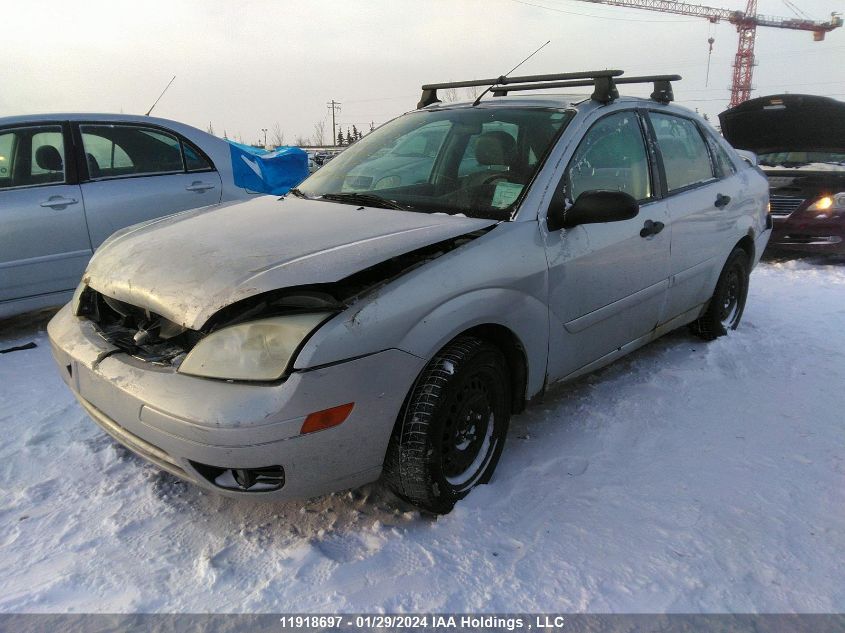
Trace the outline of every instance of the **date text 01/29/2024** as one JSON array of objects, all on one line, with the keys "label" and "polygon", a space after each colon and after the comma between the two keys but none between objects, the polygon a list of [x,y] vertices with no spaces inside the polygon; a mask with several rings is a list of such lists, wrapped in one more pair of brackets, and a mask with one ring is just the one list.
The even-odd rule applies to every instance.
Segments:
[{"label": "date text 01/29/2024", "polygon": [[488,629],[493,628],[511,631],[522,630],[559,630],[565,626],[565,618],[560,615],[537,615],[530,617],[515,616],[425,615],[389,615],[378,614],[350,616],[310,615],[281,616],[280,622],[284,627],[299,628],[317,627],[330,629],[342,626],[366,629],[389,629],[402,628],[411,630],[432,628],[441,629]]}]

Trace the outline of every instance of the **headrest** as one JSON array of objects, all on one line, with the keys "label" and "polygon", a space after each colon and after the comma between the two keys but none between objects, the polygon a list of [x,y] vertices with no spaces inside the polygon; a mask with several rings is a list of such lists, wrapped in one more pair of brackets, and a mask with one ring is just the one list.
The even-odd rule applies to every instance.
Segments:
[{"label": "headrest", "polygon": [[63,167],[63,163],[61,155],[58,149],[51,145],[44,145],[37,148],[35,155],[36,163],[41,169],[49,171],[62,171]]},{"label": "headrest", "polygon": [[515,146],[515,142],[512,136],[506,132],[502,131],[485,132],[479,136],[476,142],[475,151],[476,160],[483,165],[510,165],[512,161]]}]

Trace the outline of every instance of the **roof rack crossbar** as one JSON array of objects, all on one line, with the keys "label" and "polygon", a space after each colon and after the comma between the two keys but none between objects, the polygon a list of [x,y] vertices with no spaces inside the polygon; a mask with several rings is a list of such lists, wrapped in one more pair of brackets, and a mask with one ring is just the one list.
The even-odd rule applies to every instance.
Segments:
[{"label": "roof rack crossbar", "polygon": [[611,69],[609,70],[591,71],[510,77],[502,76],[495,78],[428,84],[422,85],[422,95],[417,107],[422,108],[440,101],[437,96],[437,89],[485,86],[495,85],[496,86],[520,83],[549,82],[553,81],[587,79],[594,80],[603,80],[612,84],[612,78],[622,75],[624,71]]},{"label": "roof rack crossbar", "polygon": [[[611,86],[613,82],[607,80],[607,78],[598,78],[594,80],[554,82],[549,82],[541,84],[523,84],[511,86],[493,88],[491,92],[496,96],[506,96],[509,92],[516,91],[520,91],[537,90],[549,88],[562,88],[594,86],[594,93],[592,98],[599,101],[606,102],[611,101]],[[613,98],[619,97],[617,92]]]},{"label": "roof rack crossbar", "polygon": [[501,86],[494,87],[491,91],[496,96],[502,96],[514,91],[537,90],[551,88],[559,88],[580,87],[594,85],[595,89],[591,96],[593,100],[603,103],[611,102],[619,96],[615,86],[617,84],[654,83],[654,89],[650,98],[661,103],[668,103],[674,100],[671,82],[682,79],[680,75],[654,75],[652,76],[630,77],[597,77],[592,81],[559,81]]},{"label": "roof rack crossbar", "polygon": [[653,91],[649,98],[660,103],[669,103],[675,100],[671,81],[678,81],[682,79],[681,75],[674,74],[672,75],[658,75],[634,77],[626,77],[613,80],[618,84],[653,83]]}]

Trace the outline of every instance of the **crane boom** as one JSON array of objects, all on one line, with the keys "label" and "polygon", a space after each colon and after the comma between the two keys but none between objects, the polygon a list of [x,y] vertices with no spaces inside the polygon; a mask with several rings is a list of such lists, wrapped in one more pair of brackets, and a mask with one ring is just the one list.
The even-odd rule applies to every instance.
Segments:
[{"label": "crane boom", "polygon": [[816,32],[824,34],[842,26],[842,18],[833,15],[829,21],[821,21],[799,18],[783,18],[763,15],[735,10],[693,4],[668,0],[578,0],[584,2],[631,8],[638,8],[667,13],[704,18],[713,22],[726,21],[732,24],[751,22],[758,26],[763,26]]},{"label": "crane boom", "polygon": [[756,37],[756,28],[760,26],[813,32],[815,41],[822,41],[828,32],[843,26],[843,19],[834,13],[829,21],[819,21],[801,18],[784,18],[761,15],[757,13],[757,0],[747,0],[746,11],[740,11],[666,0],[578,0],[584,2],[631,8],[636,8],[667,13],[705,18],[714,23],[726,21],[734,25],[739,33],[739,43],[734,64],[730,106],[733,107],[749,99],[751,95],[754,60],[754,48]]}]

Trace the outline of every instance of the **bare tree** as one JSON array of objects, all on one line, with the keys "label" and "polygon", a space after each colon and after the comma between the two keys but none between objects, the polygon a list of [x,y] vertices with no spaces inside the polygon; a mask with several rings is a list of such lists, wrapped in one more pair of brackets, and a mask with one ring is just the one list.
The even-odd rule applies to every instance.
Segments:
[{"label": "bare tree", "polygon": [[468,99],[474,100],[477,98],[481,91],[480,87],[476,86],[471,86],[464,88]]},{"label": "bare tree", "polygon": [[276,122],[272,128],[270,137],[271,141],[274,146],[285,146],[285,134],[278,122]]},{"label": "bare tree", "polygon": [[325,138],[326,124],[325,120],[321,120],[314,124],[313,129],[314,134],[312,138],[315,145],[319,146],[323,146]]},{"label": "bare tree", "polygon": [[207,129],[207,133],[214,135],[214,130],[213,126],[211,122],[210,121]]},{"label": "bare tree", "polygon": [[297,135],[295,138],[294,145],[299,147],[306,146],[310,146],[310,139],[301,135]]},{"label": "bare tree", "polygon": [[443,91],[443,100],[446,102],[453,102],[458,100],[457,88],[448,88]]}]

